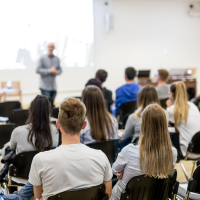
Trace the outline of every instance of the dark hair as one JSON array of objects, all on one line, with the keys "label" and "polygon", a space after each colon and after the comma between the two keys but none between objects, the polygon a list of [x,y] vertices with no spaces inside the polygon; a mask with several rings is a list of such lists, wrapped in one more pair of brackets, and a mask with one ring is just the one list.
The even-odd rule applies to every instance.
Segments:
[{"label": "dark hair", "polygon": [[26,124],[30,124],[31,125],[27,128],[29,129],[28,140],[29,143],[36,147],[39,152],[46,150],[50,150],[52,147],[53,142],[52,141],[52,137],[50,129],[50,116],[51,110],[50,103],[47,97],[42,95],[37,95],[35,99],[32,102],[29,111],[29,117],[27,121],[26,120]]},{"label": "dark hair", "polygon": [[73,98],[69,98],[66,100],[60,105],[58,119],[62,128],[65,132],[67,134],[74,135],[79,134],[82,128],[85,121],[86,111],[86,109],[84,105],[80,100],[80,99]]},{"label": "dark hair", "polygon": [[102,92],[104,97],[104,92],[102,86],[101,85],[101,81],[97,78],[91,78],[93,79],[89,79],[85,86],[85,87],[90,86],[97,86]]},{"label": "dark hair", "polygon": [[103,96],[102,93],[98,87],[94,86],[89,86],[84,89],[82,99],[87,109],[87,118],[89,122],[91,128],[90,129],[90,133],[93,139],[99,142],[103,141],[107,141],[107,135],[110,140],[111,136],[113,136],[114,132],[111,116],[107,110],[105,105],[105,101]]},{"label": "dark hair", "polygon": [[101,83],[105,82],[106,79],[108,75],[108,73],[104,70],[101,69],[97,71],[96,74],[96,78],[98,78],[101,82]]},{"label": "dark hair", "polygon": [[135,78],[136,74],[136,70],[132,67],[127,67],[125,70],[125,75],[126,73],[127,77],[129,80],[133,80]]},{"label": "dark hair", "polygon": [[168,79],[169,73],[167,70],[163,69],[159,69],[158,72],[159,75],[161,80],[164,81],[166,81],[167,77]]}]

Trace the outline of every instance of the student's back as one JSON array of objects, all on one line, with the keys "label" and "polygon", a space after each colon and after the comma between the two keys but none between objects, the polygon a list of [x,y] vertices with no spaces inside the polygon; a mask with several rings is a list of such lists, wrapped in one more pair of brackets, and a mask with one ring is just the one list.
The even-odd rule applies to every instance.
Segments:
[{"label": "student's back", "polygon": [[167,121],[165,112],[158,104],[153,104],[146,107],[143,112],[142,119],[142,126],[138,146],[134,146],[133,144],[128,145],[122,149],[122,150],[118,155],[117,159],[112,167],[114,175],[115,173],[119,180],[113,189],[111,200],[120,200],[121,194],[125,191],[125,187],[129,180],[133,177],[144,174],[151,177],[160,178],[166,178],[172,173],[173,167],[176,161],[177,157],[177,153],[176,149],[172,147],[167,125]]},{"label": "student's back", "polygon": [[169,118],[169,122],[175,123],[174,124],[175,128],[180,132],[180,143],[183,156],[185,156],[190,141],[194,135],[196,133],[200,131],[200,122],[199,124],[200,118],[200,114],[198,108],[192,103],[187,101],[187,93],[185,84],[181,81],[180,82],[176,82],[171,85],[170,88],[170,97],[168,101],[167,102],[167,110]]},{"label": "student's back", "polygon": [[[44,200],[53,195],[57,194],[61,192],[66,191],[73,189],[86,188],[94,186],[99,185],[105,181],[109,181],[112,176],[112,172],[110,169],[110,164],[105,154],[101,151],[92,149],[83,144],[73,144],[69,145],[62,145],[54,150],[49,151],[41,153],[35,156],[33,161],[34,165],[32,165],[30,177],[29,182],[34,185],[39,185],[43,184],[43,200]],[[40,174],[41,179],[42,180],[38,179]]]},{"label": "student's back", "polygon": [[[11,149],[16,150],[16,154],[18,154],[22,152],[31,151],[37,151],[37,149],[34,145],[29,142],[27,138],[28,138],[29,132],[29,127],[32,125],[30,124],[26,124],[28,125],[20,126],[14,129],[11,136],[10,147]],[[52,139],[52,143],[53,141],[52,147],[57,147],[59,142],[59,136],[58,131],[55,125],[51,123],[50,128]],[[33,137],[33,140],[35,140],[35,137]]]},{"label": "student's back", "polygon": [[110,139],[116,139],[117,137],[118,126],[117,121],[114,116],[111,115],[107,110],[105,105],[105,101],[101,91],[98,87],[94,86],[88,86],[84,89],[83,93],[82,98],[84,104],[85,104],[87,111],[87,119],[86,117],[87,124],[85,128],[81,131],[81,142],[85,144],[97,141],[97,142],[106,141]]},{"label": "student's back", "polygon": [[121,105],[124,103],[132,101],[137,101],[137,95],[141,87],[139,84],[134,83],[134,79],[136,75],[136,71],[133,67],[129,67],[125,69],[125,76],[126,84],[120,87],[116,90],[116,98],[114,102],[115,102],[115,108],[113,109],[112,110],[113,115],[116,116],[118,115],[118,111]]}]

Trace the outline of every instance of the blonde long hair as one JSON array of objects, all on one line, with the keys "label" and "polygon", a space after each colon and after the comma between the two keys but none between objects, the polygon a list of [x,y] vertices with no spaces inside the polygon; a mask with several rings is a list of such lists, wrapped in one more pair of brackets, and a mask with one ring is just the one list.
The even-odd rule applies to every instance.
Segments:
[{"label": "blonde long hair", "polygon": [[172,173],[173,169],[173,157],[172,144],[170,138],[169,132],[168,131],[166,115],[163,109],[159,105],[155,104],[151,104],[144,110],[142,118],[142,124],[140,136],[139,140],[140,156],[140,170],[150,177],[161,178],[165,178]]},{"label": "blonde long hair", "polygon": [[189,110],[189,106],[187,102],[188,100],[186,87],[184,83],[184,82],[181,81],[173,83],[170,87],[170,91],[173,95],[175,101],[174,108],[174,117],[175,125],[176,129],[178,125],[182,120],[185,120],[185,126],[187,123],[188,114]]},{"label": "blonde long hair", "polygon": [[[105,105],[105,101],[102,92],[98,87],[94,86],[87,86],[84,90],[82,96],[82,100],[85,105],[87,109],[87,118],[89,122],[91,129],[90,128],[90,133],[93,139],[99,142],[104,141],[106,141],[111,138],[114,134],[114,129],[111,115],[107,110]],[[108,139],[107,138],[108,135]]]},{"label": "blonde long hair", "polygon": [[145,86],[139,91],[138,96],[138,110],[136,110],[134,116],[135,114],[135,118],[141,117],[141,115],[144,109],[151,103],[156,103],[160,105],[160,101],[159,99],[155,88],[149,85],[148,85],[146,86]]}]

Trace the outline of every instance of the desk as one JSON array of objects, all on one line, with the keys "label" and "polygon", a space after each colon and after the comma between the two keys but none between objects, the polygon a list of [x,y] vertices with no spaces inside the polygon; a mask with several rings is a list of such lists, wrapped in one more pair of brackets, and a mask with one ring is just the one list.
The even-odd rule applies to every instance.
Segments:
[{"label": "desk", "polygon": [[[170,84],[177,81],[183,81],[185,84],[187,88],[193,88],[196,96],[197,86],[196,88],[197,83],[196,79],[190,76],[172,76],[174,77],[170,77],[166,82],[168,84]],[[157,82],[152,79],[147,78],[141,79],[142,78],[138,79],[138,84],[140,84],[141,86],[152,85],[150,86],[156,87],[157,86]]]},{"label": "desk", "polygon": [[2,95],[3,97],[4,95],[4,102],[6,99],[6,95],[9,93],[18,93],[19,91],[19,89],[11,88],[4,88],[0,89],[0,100]]}]

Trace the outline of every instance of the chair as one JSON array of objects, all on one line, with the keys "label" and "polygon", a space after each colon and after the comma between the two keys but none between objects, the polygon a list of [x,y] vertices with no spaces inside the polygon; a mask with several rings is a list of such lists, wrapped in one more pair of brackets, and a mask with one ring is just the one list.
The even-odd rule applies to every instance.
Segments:
[{"label": "chair", "polygon": [[[129,102],[123,103],[120,107],[119,109],[117,118],[120,128],[124,128],[129,115],[133,113],[134,113],[134,112],[137,108],[137,101],[131,101]],[[121,120],[122,118],[122,122]]]},{"label": "chair", "polygon": [[126,186],[125,191],[126,192],[121,195],[121,200],[128,200],[126,199],[133,200],[165,200],[168,198],[175,200],[178,190],[179,184],[176,180],[177,175],[177,171],[175,169],[168,178],[163,179],[159,179],[151,177],[146,176],[146,175],[134,177],[128,182]]},{"label": "chair", "polygon": [[[6,96],[19,96],[20,100],[21,103],[22,99],[22,95],[21,91],[20,82],[18,81],[14,82],[12,82],[12,89],[18,89],[18,92],[12,93],[7,93]],[[7,88],[7,82],[2,82],[1,84],[1,88]]]},{"label": "chair", "polygon": [[168,99],[167,97],[166,99],[162,99],[162,101],[160,98],[160,104],[163,109],[166,109],[167,105],[166,107],[166,102]]},{"label": "chair", "polygon": [[170,132],[170,135],[171,141],[173,145],[177,150],[178,155],[177,158],[177,162],[184,158],[181,151],[180,146],[180,133],[179,132],[173,133]]},{"label": "chair", "polygon": [[103,151],[106,155],[111,165],[115,162],[116,155],[118,150],[118,139],[114,139],[116,140],[112,140],[101,142],[96,142],[88,144],[86,145],[91,148],[96,149]]},{"label": "chair", "polygon": [[8,183],[7,187],[15,187],[22,186],[25,184],[19,184],[15,183],[12,181],[12,177],[26,179],[24,180],[28,180],[29,173],[31,166],[32,161],[34,156],[39,152],[37,151],[32,151],[28,152],[25,152],[17,154],[13,161],[13,165],[12,163],[9,167],[9,174]]},{"label": "chair", "polygon": [[52,111],[52,117],[54,117],[54,118],[58,119],[59,109],[60,108],[53,108]]},{"label": "chair", "polygon": [[57,194],[48,198],[48,200],[58,200],[56,199],[63,200],[109,200],[109,198],[107,194],[105,194],[105,186],[106,185],[102,184],[94,187],[84,189],[80,189],[68,191]]},{"label": "chair", "polygon": [[14,123],[18,126],[25,125],[26,122],[28,118],[29,114],[29,110],[15,109],[16,110],[12,110],[9,115],[9,121],[12,123]]},{"label": "chair", "polygon": [[[200,132],[197,132],[192,138],[188,146],[186,155],[184,159],[185,160],[193,160],[193,165],[191,177],[192,177],[194,170],[198,160],[200,157]],[[180,161],[181,166],[184,172],[186,179],[189,180],[186,170],[182,162]]]},{"label": "chair", "polygon": [[14,124],[4,124],[0,125],[0,139],[1,137],[0,142],[0,149],[2,149],[4,145],[5,144],[10,141],[12,131],[16,128],[16,125]]},{"label": "chair", "polygon": [[0,103],[0,116],[4,117],[8,117],[10,112],[15,109],[17,109],[21,108],[21,103],[18,101],[8,101],[10,102],[6,102]]},{"label": "chair", "polygon": [[186,196],[185,200],[188,200],[189,199],[190,193],[191,192],[195,193],[200,194],[200,166],[198,166],[195,170],[191,179],[189,180],[188,185]]}]

